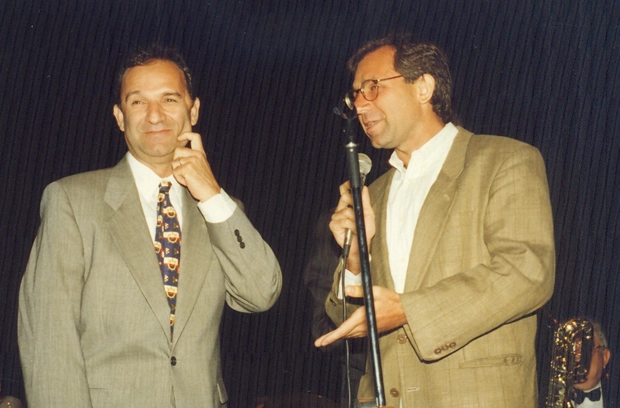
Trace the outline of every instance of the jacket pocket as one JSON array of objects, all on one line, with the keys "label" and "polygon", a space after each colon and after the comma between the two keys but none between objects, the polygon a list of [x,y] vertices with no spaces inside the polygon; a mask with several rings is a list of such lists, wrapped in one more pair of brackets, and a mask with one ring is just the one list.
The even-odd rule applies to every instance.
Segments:
[{"label": "jacket pocket", "polygon": [[459,363],[459,368],[480,368],[484,367],[505,366],[512,366],[521,364],[523,360],[523,356],[520,354],[507,354],[504,355],[489,357],[466,361]]}]

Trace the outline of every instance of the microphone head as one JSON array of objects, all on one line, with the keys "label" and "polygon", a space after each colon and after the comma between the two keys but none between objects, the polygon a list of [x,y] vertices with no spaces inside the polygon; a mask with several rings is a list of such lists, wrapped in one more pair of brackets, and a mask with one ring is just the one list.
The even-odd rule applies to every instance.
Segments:
[{"label": "microphone head", "polygon": [[372,166],[372,162],[371,160],[366,154],[362,153],[358,153],[360,175],[363,181],[367,175],[371,170]]},{"label": "microphone head", "polygon": [[[338,105],[333,108],[333,113],[345,119],[351,120],[357,117],[356,109],[347,92],[347,95],[343,99],[339,101]],[[347,108],[351,111],[346,113]]]}]

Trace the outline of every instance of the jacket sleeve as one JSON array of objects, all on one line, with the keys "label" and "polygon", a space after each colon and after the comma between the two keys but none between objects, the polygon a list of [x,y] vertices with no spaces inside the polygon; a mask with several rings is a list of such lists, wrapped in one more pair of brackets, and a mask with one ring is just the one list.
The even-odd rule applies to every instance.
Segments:
[{"label": "jacket sleeve", "polygon": [[53,183],[45,190],[41,205],[41,222],[20,287],[18,319],[18,339],[28,405],[32,407],[91,407],[91,400],[80,342],[80,309],[85,268],[81,235],[66,193],[58,183]]},{"label": "jacket sleeve", "polygon": [[[470,178],[487,178],[491,181],[486,183],[470,212],[463,211],[459,222],[465,225],[472,219],[481,226],[478,231],[459,230],[457,223],[449,225],[455,230],[446,230],[443,234],[454,234],[449,246],[444,243],[434,260],[443,257],[443,262],[436,262],[431,273],[443,277],[414,291],[400,295],[409,322],[403,327],[422,360],[434,360],[445,356],[446,345],[449,353],[462,347],[474,339],[499,327],[532,313],[543,305],[552,296],[555,273],[555,255],[551,208],[544,164],[539,152],[531,146],[521,145],[505,155],[498,166],[478,169],[482,173]],[[440,269],[449,261],[456,265],[469,256],[466,269],[450,271]],[[463,248],[473,248],[459,242],[480,241],[475,250],[478,254],[463,253]]]},{"label": "jacket sleeve", "polygon": [[281,290],[282,278],[279,264],[272,250],[253,226],[241,209],[237,208],[228,220],[220,223],[208,223],[209,234],[214,250],[225,275],[226,297],[227,302],[233,309],[243,312],[258,312],[268,310],[277,300]]}]

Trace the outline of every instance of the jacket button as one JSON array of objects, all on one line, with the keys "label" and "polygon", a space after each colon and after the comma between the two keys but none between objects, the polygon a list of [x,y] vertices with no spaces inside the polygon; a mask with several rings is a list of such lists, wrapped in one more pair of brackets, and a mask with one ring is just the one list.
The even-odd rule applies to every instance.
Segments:
[{"label": "jacket button", "polygon": [[172,366],[176,366],[177,361],[175,356],[172,356],[170,362]]},{"label": "jacket button", "polygon": [[244,244],[246,243],[242,242],[239,244],[240,248],[244,249],[246,245]]},{"label": "jacket button", "polygon": [[392,388],[390,391],[390,395],[395,398],[399,397],[399,392],[396,388]]},{"label": "jacket button", "polygon": [[240,236],[240,232],[237,228],[236,230],[235,228],[234,233],[236,236]]},{"label": "jacket button", "polygon": [[398,343],[401,344],[405,344],[407,340],[406,335],[402,334],[400,334],[397,339]]},{"label": "jacket button", "polygon": [[442,353],[442,352],[441,348],[436,348],[434,351],[435,354],[438,355]]}]

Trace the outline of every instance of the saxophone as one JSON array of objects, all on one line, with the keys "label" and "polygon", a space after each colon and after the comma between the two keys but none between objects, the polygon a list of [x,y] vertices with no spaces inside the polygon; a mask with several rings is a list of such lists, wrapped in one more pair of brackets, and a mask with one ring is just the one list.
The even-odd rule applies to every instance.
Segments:
[{"label": "saxophone", "polygon": [[593,335],[593,327],[590,321],[574,317],[558,327],[554,333],[552,358],[551,363],[551,374],[546,403],[546,408],[574,408],[575,406],[572,401],[573,389],[573,383],[585,381],[590,366],[594,344]]}]

